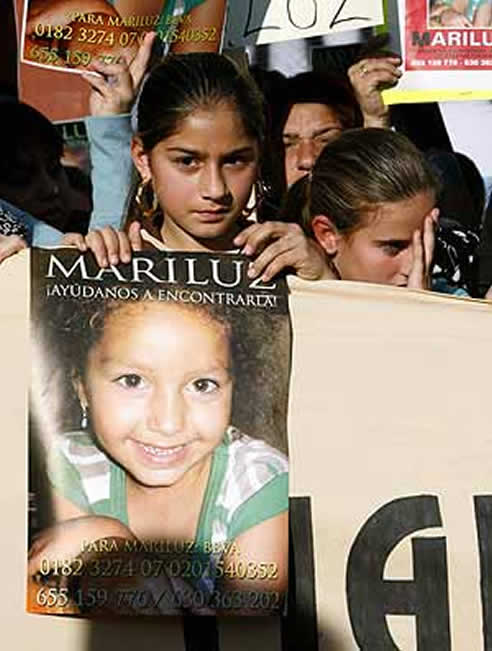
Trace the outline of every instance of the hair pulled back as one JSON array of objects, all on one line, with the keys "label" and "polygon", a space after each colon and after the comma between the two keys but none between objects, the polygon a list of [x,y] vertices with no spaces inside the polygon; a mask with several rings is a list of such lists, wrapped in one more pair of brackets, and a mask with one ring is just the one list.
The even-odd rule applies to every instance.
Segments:
[{"label": "hair pulled back", "polygon": [[339,232],[348,234],[359,227],[365,215],[382,203],[410,199],[422,192],[438,193],[439,183],[422,154],[405,136],[386,129],[369,128],[347,130],[325,147],[317,160],[311,173],[294,184],[290,190],[283,211],[286,217],[295,218],[308,234],[312,236],[311,221],[317,215],[327,215]]},{"label": "hair pulled back", "polygon": [[242,70],[228,58],[220,54],[195,52],[186,54],[170,55],[161,63],[153,69],[144,85],[139,101],[137,118],[138,132],[145,150],[149,151],[161,141],[176,132],[184,120],[196,109],[210,109],[222,102],[227,102],[237,111],[247,135],[257,141],[261,149],[265,136],[265,121],[262,95],[253,79],[247,70]]}]

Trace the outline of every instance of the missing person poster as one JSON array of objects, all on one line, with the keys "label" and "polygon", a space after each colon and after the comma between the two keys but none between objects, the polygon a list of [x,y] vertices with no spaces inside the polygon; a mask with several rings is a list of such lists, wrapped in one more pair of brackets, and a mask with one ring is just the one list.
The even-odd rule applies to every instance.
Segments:
[{"label": "missing person poster", "polygon": [[278,281],[265,285],[247,278],[247,259],[230,255],[138,253],[129,264],[100,269],[91,255],[72,250],[32,250],[31,330],[33,365],[30,404],[28,611],[33,613],[95,615],[228,614],[270,615],[282,613],[287,582],[288,515],[288,471],[286,435],[287,400],[290,365],[290,330],[285,282]]},{"label": "missing person poster", "polygon": [[396,88],[384,92],[387,103],[454,100],[463,99],[488,99],[492,97],[492,3],[488,0],[394,0],[388,0],[386,19],[387,28],[391,31],[391,47],[401,54],[403,75]]},{"label": "missing person poster", "polygon": [[19,60],[19,92],[21,100],[37,108],[52,121],[80,120],[89,114],[90,84],[79,74],[88,71],[98,75],[93,69],[98,63],[111,64],[131,63],[146,33],[154,31],[158,34],[152,56],[157,58],[167,51],[179,52],[196,51],[220,51],[226,0],[148,0],[144,3],[134,0],[12,0],[15,4]]},{"label": "missing person poster", "polygon": [[146,14],[136,6],[131,10],[129,6],[121,15],[114,5],[102,0],[85,4],[83,0],[78,4],[56,0],[49,2],[41,2],[37,0],[25,0],[23,16],[21,43],[21,60],[32,65],[75,72],[83,72],[94,60],[109,64],[120,63],[125,60],[131,61],[135,56],[145,33],[157,28],[162,0],[154,0],[153,6],[148,5]]},{"label": "missing person poster", "polygon": [[439,0],[407,0],[406,25],[405,35],[406,41],[406,69],[414,70],[492,70],[492,58],[490,49],[492,45],[492,0],[447,1]]}]

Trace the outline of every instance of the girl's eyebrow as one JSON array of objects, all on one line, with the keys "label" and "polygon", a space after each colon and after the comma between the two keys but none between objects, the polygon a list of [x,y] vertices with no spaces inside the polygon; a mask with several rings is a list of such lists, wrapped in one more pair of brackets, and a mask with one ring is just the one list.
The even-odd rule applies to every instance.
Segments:
[{"label": "girl's eyebrow", "polygon": [[[99,364],[104,367],[111,366],[116,366],[121,367],[127,370],[129,369],[139,371],[151,372],[155,370],[152,361],[133,360],[128,358],[123,359],[116,356],[105,355],[99,359]],[[229,364],[226,366],[218,365],[188,370],[188,374],[191,376],[208,375],[206,374],[224,372],[231,375],[233,365]]]},{"label": "girl's eyebrow", "polygon": [[[204,152],[191,148],[185,147],[176,146],[167,148],[167,152],[172,152],[181,153],[185,154],[199,157],[204,155]],[[236,155],[254,153],[254,147],[250,145],[231,150],[222,154],[222,158],[227,157],[232,155]]]},{"label": "girl's eyebrow", "polygon": [[381,240],[376,240],[377,245],[386,245],[399,246],[403,247],[408,246],[408,244],[412,241],[409,239],[379,239]]}]

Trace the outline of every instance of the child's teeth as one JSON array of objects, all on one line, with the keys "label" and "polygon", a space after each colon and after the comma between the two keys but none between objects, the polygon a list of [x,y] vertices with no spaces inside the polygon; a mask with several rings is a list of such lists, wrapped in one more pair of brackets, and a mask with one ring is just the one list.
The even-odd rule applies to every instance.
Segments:
[{"label": "child's teeth", "polygon": [[143,445],[144,449],[147,453],[152,454],[158,456],[167,456],[171,455],[177,451],[184,447],[183,445],[165,449],[161,448],[157,448],[152,446],[147,445]]}]

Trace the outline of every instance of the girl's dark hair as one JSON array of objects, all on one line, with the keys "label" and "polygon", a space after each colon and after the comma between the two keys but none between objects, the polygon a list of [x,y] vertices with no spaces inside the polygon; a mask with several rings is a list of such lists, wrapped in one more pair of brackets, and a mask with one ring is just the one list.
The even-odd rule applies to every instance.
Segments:
[{"label": "girl's dark hair", "polygon": [[342,124],[343,130],[361,126],[363,121],[359,105],[348,79],[339,75],[322,72],[309,71],[297,75],[287,80],[287,90],[285,100],[285,112],[280,124],[282,131],[291,109],[296,104],[308,103],[323,104],[332,109]]},{"label": "girl's dark hair", "polygon": [[21,102],[11,101],[2,101],[0,105],[0,135],[2,142],[2,155],[0,159],[0,179],[3,184],[21,185],[26,181],[21,172],[27,167],[26,174],[33,173],[28,163],[33,151],[58,159],[63,155],[63,140],[57,129],[47,118],[34,108]]},{"label": "girl's dark hair", "polygon": [[239,114],[247,135],[262,145],[265,137],[265,122],[263,106],[263,98],[253,79],[246,70],[242,70],[225,56],[213,53],[190,53],[169,56],[152,71],[144,86],[139,100],[137,116],[138,132],[145,149],[149,151],[162,140],[175,133],[184,119],[197,109],[207,109],[215,106],[221,102],[227,102],[233,105]]},{"label": "girl's dark hair", "polygon": [[439,188],[439,182],[421,153],[405,136],[386,129],[369,128],[348,130],[325,147],[317,160],[311,173],[294,184],[289,191],[282,211],[286,221],[295,221],[300,224],[308,235],[312,235],[311,221],[315,215],[327,215],[339,232],[348,234],[359,227],[365,214],[384,202],[395,202],[412,198],[419,193],[429,191],[437,195]]},{"label": "girl's dark hair", "polygon": [[[266,125],[263,95],[245,66],[244,69],[223,55],[206,52],[195,52],[186,54],[170,55],[153,69],[143,87],[137,109],[137,134],[141,140],[144,148],[148,153],[161,141],[175,133],[186,118],[195,110],[213,108],[222,102],[227,102],[237,111],[246,134],[258,143],[260,152],[263,150],[266,133]],[[135,220],[145,223],[146,228],[158,238],[164,215],[159,208],[150,221],[133,199],[130,203],[126,225]],[[151,203],[148,198],[144,197],[144,203]]]}]

